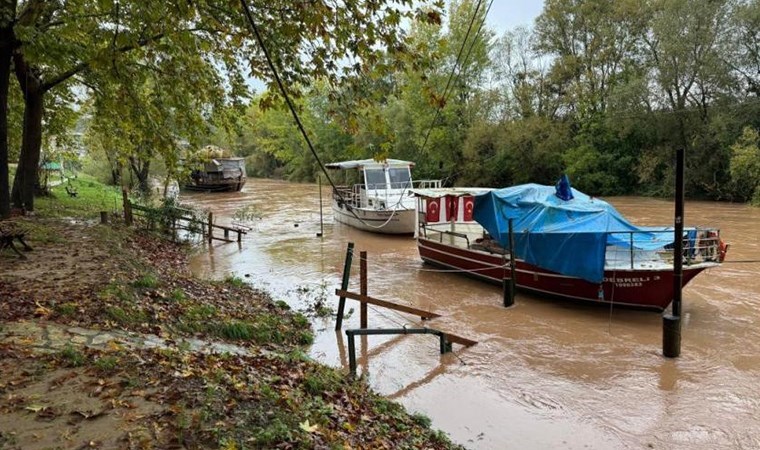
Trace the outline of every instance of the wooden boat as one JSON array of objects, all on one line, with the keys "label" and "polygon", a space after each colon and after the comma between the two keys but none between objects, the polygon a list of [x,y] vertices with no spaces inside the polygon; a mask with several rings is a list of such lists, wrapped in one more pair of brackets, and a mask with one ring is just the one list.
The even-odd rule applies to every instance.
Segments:
[{"label": "wooden boat", "polygon": [[[493,228],[499,220],[511,214],[514,223],[516,287],[520,290],[541,295],[571,300],[662,311],[672,302],[674,292],[673,249],[673,230],[666,228],[635,227],[626,221],[607,203],[572,190],[578,200],[570,209],[573,200],[552,202],[557,208],[531,205],[530,200],[513,192],[506,202],[517,199],[514,209],[496,201],[500,191],[458,188],[451,190],[442,189],[414,190],[419,199],[420,216],[417,242],[420,255],[425,262],[489,282],[501,284],[510,277],[509,234]],[[719,230],[712,228],[690,228],[685,231],[682,286],[706,269],[719,266],[725,256],[727,245],[720,240]],[[608,223],[598,234],[591,231],[589,215],[597,216]],[[549,220],[538,227],[534,224],[547,218],[562,217],[559,221]],[[554,189],[546,186],[524,185],[535,187]],[[615,225],[611,224],[610,216],[615,218]],[[565,220],[571,224],[562,228]]]},{"label": "wooden boat", "polygon": [[240,191],[246,183],[245,159],[241,157],[212,158],[209,162],[204,163],[202,168],[198,168],[192,171],[189,179],[183,186],[184,189],[197,191]]},{"label": "wooden boat", "polygon": [[440,187],[440,180],[431,180],[413,181],[411,175],[412,162],[393,159],[378,161],[370,159],[330,163],[325,165],[328,169],[341,170],[348,176],[350,172],[354,172],[354,178],[359,178],[358,182],[336,186],[333,190],[332,201],[332,210],[336,221],[365,231],[388,234],[414,234],[416,227],[416,200],[410,193],[410,189]]}]

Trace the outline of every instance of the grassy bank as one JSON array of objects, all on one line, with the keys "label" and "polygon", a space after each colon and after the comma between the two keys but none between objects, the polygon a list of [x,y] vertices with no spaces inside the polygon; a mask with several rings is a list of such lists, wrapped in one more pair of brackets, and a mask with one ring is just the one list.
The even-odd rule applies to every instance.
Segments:
[{"label": "grassy bank", "polygon": [[[91,219],[121,203],[119,193],[82,176],[72,182],[78,196],[69,198],[63,186],[53,187],[51,196],[37,200],[35,215],[13,219],[27,230],[28,242],[35,248],[24,261],[8,251],[0,254],[0,429],[0,448],[263,448],[455,448],[442,433],[431,430],[426,416],[408,414],[402,407],[375,394],[363,381],[352,381],[343,372],[317,364],[304,355],[313,338],[307,318],[236,278],[216,281],[198,280],[187,271],[187,254],[190,249],[118,223],[104,226]],[[170,343],[164,348],[133,348],[113,336],[131,336]],[[38,327],[50,341],[45,348],[8,330],[26,330]],[[198,342],[232,346],[240,351],[224,354],[208,354],[194,350]],[[89,339],[101,346],[86,346],[75,336],[83,330],[93,334]],[[66,332],[75,337],[67,341]]]}]

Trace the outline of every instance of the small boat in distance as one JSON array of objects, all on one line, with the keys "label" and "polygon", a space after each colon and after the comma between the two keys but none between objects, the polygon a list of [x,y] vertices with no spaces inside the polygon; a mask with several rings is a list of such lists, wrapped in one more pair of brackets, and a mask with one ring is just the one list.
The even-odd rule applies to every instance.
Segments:
[{"label": "small boat in distance", "polygon": [[354,182],[338,185],[333,189],[332,206],[335,220],[365,231],[388,234],[414,234],[417,225],[416,210],[416,199],[408,192],[413,188],[440,188],[440,180],[431,180],[413,181],[411,175],[412,162],[393,159],[378,161],[371,159],[365,159],[330,163],[325,165],[329,169],[344,171],[347,178],[354,177]]},{"label": "small boat in distance", "polygon": [[[419,199],[420,218],[417,242],[420,255],[425,262],[486,281],[500,284],[510,277],[510,240],[508,222],[512,219],[515,259],[515,282],[517,289],[541,295],[579,301],[663,311],[672,301],[674,293],[673,250],[674,230],[667,227],[638,227],[627,221],[608,203],[570,188],[568,183],[563,188],[533,184],[521,185],[498,190],[457,188],[447,189],[419,189],[412,191]],[[721,241],[719,229],[693,227],[684,229],[683,279],[682,287],[704,270],[718,266],[724,261],[727,245]]]},{"label": "small boat in distance", "polygon": [[245,159],[241,157],[228,156],[226,150],[210,145],[203,148],[196,157],[202,161],[194,165],[189,177],[182,186],[185,190],[218,192],[225,191],[240,191],[246,183]]}]

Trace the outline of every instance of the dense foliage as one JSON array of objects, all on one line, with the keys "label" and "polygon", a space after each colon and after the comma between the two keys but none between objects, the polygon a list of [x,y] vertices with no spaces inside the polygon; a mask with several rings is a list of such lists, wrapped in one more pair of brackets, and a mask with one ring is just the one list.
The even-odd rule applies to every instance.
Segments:
[{"label": "dense foliage", "polygon": [[[253,37],[242,6],[249,6],[252,18],[262,29],[262,42],[274,51],[273,63],[293,95],[298,95],[297,86],[306,86],[317,78],[350,86],[350,80],[371,64],[374,70],[388,71],[412,59],[405,47],[403,24],[415,20],[439,22],[437,8],[419,1],[416,9],[410,0],[344,0],[340,2],[293,2],[289,0],[218,0],[145,2],[141,0],[77,0],[73,1],[3,0],[0,5],[0,218],[9,215],[11,198],[16,207],[32,210],[42,147],[47,149],[65,143],[49,139],[55,130],[54,112],[62,110],[74,111],[84,96],[89,98],[85,110],[89,119],[90,143],[104,151],[117,172],[128,166],[145,190],[152,159],[161,158],[170,174],[177,175],[182,145],[197,145],[215,129],[231,126],[230,114],[250,96],[247,76],[266,81],[273,80],[260,44]],[[18,165],[10,197],[6,187],[8,183],[9,142],[13,144],[14,133],[7,131],[22,129]],[[19,96],[9,95],[14,88],[22,94],[9,111],[9,103]],[[274,102],[270,95],[263,96],[262,105]],[[18,108],[23,109],[23,119],[11,113]],[[358,62],[345,66],[336,64],[341,60]]]},{"label": "dense foliage", "polygon": [[[416,160],[418,177],[441,177],[450,184],[500,186],[528,182],[553,183],[561,173],[569,173],[574,186],[595,195],[633,194],[668,195],[672,193],[675,148],[684,147],[687,155],[686,188],[691,197],[738,201],[760,199],[757,131],[760,127],[760,1],[695,0],[547,0],[532,29],[514,29],[498,37],[486,27],[480,30],[486,7],[474,0],[452,0],[447,11],[448,23],[414,25],[408,45],[426,55],[433,64],[406,68],[391,75],[367,72],[362,90],[346,90],[334,97],[316,84],[300,102],[301,113],[324,160],[335,160],[382,155]],[[313,179],[318,169],[288,115],[280,109],[263,109],[254,103],[247,113],[244,133],[227,144],[248,157],[251,173],[302,180]],[[359,107],[345,108],[341,99],[359,95],[371,100]]]},{"label": "dense foliage", "polygon": [[[416,2],[409,0],[314,2],[309,5],[284,1],[250,4],[273,60],[323,161],[386,156],[416,161],[418,178],[444,178],[447,184],[501,186],[524,182],[553,183],[561,173],[569,173],[574,186],[595,195],[632,194],[671,195],[675,149],[685,148],[687,196],[732,201],[759,201],[760,59],[760,2],[752,0],[548,0],[532,27],[512,29],[499,36],[485,25],[489,1],[450,0],[439,16],[440,1]],[[165,180],[182,177],[183,152],[212,143],[247,157],[249,175],[313,181],[320,170],[282,99],[261,50],[243,18],[240,2],[232,0],[206,0],[199,2],[97,2],[96,14],[81,14],[92,2],[50,3],[12,0],[10,31],[16,78],[6,99],[12,104],[25,103],[23,134],[18,107],[7,112],[10,146],[21,145],[21,163],[15,179],[29,183],[29,154],[36,148],[64,144],[72,113],[67,108],[82,89],[86,149],[109,169],[114,184],[125,170],[146,189],[151,167],[161,166]],[[267,90],[256,95],[249,79],[260,79]],[[46,128],[41,139],[34,120],[44,118]],[[39,99],[28,93],[37,79]],[[18,204],[32,206],[22,194]],[[0,150],[0,182],[4,171]],[[11,160],[19,152],[10,147]]]}]

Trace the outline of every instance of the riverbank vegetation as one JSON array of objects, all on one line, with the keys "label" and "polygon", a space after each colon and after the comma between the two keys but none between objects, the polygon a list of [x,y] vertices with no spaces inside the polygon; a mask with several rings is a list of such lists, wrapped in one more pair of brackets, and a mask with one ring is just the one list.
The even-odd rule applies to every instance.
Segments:
[{"label": "riverbank vegetation", "polygon": [[15,225],[26,230],[26,240],[34,248],[22,260],[9,251],[0,255],[0,447],[5,448],[345,448],[457,448],[442,433],[431,430],[426,416],[408,414],[402,407],[377,395],[361,380],[351,380],[346,373],[313,363],[304,353],[313,338],[308,318],[235,277],[210,282],[194,278],[186,268],[190,248],[121,224],[100,225],[92,216],[115,195],[112,189],[81,177],[77,181],[78,197],[70,199],[61,185],[37,203],[36,214],[12,219]]},{"label": "riverbank vegetation", "polygon": [[[633,194],[663,196],[672,194],[675,148],[686,149],[686,192],[689,197],[760,203],[760,118],[760,57],[756,50],[760,26],[760,3],[747,1],[677,0],[630,1],[598,0],[549,0],[532,26],[497,33],[486,25],[487,3],[475,0],[421,1],[406,9],[406,0],[383,0],[375,5],[351,0],[343,7],[283,7],[280,16],[265,8],[253,8],[253,21],[267,24],[263,39],[322,161],[388,156],[416,161],[418,178],[442,178],[450,185],[504,186],[526,182],[553,183],[561,173],[568,173],[574,186],[593,195]],[[114,184],[131,184],[147,192],[149,177],[158,175],[167,182],[187,175],[189,154],[207,144],[219,145],[247,158],[249,175],[314,181],[320,170],[284,103],[261,49],[236,1],[220,8],[207,2],[97,3],[98,14],[80,14],[78,4],[33,8],[39,2],[23,2],[1,16],[16,19],[0,24],[16,47],[10,56],[0,56],[0,68],[9,69],[13,57],[17,77],[1,76],[9,109],[6,139],[0,139],[0,216],[10,215],[6,159],[19,162],[12,189],[14,205],[32,210],[39,160],[71,159],[74,166],[86,158],[89,168]],[[262,80],[267,89],[256,93],[247,78]]]},{"label": "riverbank vegetation", "polygon": [[[418,178],[445,178],[449,184],[501,186],[530,182],[553,184],[561,173],[568,173],[574,186],[593,195],[671,195],[674,188],[673,172],[675,148],[686,149],[686,192],[690,197],[760,203],[760,150],[757,136],[760,120],[758,36],[760,32],[760,3],[696,0],[669,0],[642,2],[602,0],[549,0],[531,28],[517,28],[498,35],[487,28],[469,30],[470,16],[480,25],[486,10],[475,1],[451,1],[445,26],[420,25],[410,32],[410,47],[426,49],[428,57],[438,62],[421,70],[410,67],[391,76],[367,73],[362,91],[341,90],[338,96],[316,84],[301,101],[306,124],[324,160],[337,160],[382,155],[416,161]],[[318,170],[302,142],[292,136],[288,114],[275,109],[263,111],[255,104],[248,109],[246,134],[230,143],[249,158],[251,170],[260,175],[278,174],[293,179],[310,179]],[[359,95],[373,99],[356,112],[342,106],[341,98]]]}]

